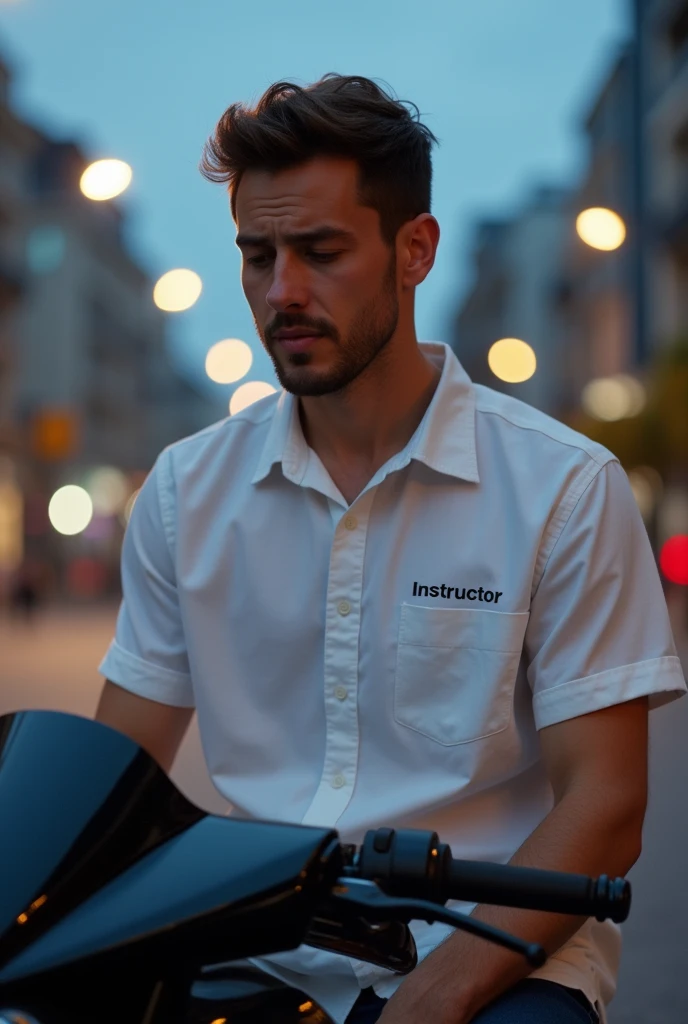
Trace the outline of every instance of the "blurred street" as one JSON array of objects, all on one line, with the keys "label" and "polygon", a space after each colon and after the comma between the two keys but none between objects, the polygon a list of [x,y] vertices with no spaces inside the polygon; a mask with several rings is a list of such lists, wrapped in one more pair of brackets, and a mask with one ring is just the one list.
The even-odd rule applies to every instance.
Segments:
[{"label": "blurred street", "polygon": [[[104,681],[96,670],[113,635],[118,607],[114,605],[76,608],[38,613],[35,625],[0,617],[0,714],[26,709],[48,709],[65,711],[90,718],[94,716]],[[197,805],[212,813],[221,813],[229,806],[213,787],[206,771],[194,716],[171,773],[172,778],[182,792]]]},{"label": "blurred street", "polygon": [[[688,773],[688,700],[683,699],[651,715],[651,786],[643,855],[629,876],[635,885],[632,916],[624,928],[625,946],[618,994],[610,1010],[610,1024],[684,1024],[688,1018],[688,991],[682,981],[688,961],[688,888],[684,881],[688,841],[685,784]],[[116,607],[89,607],[41,614],[34,625],[0,619],[0,714],[31,708],[50,708],[93,717],[103,683],[96,668],[113,633]],[[222,813],[228,806],[214,789],[205,770],[195,717],[172,771],[172,779],[193,802],[213,813]],[[677,645],[683,660],[684,672],[688,669],[688,642],[685,607],[670,603]]]}]

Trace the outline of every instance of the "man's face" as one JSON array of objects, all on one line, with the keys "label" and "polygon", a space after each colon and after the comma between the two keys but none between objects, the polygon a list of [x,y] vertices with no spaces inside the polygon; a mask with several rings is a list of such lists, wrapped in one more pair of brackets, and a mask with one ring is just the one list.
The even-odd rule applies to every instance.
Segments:
[{"label": "man's face", "polygon": [[[395,255],[381,239],[378,211],[359,205],[356,196],[357,166],[354,160],[320,157],[298,167],[276,173],[247,172],[241,180],[236,197],[237,243],[242,253],[242,286],[251,310],[258,335],[271,358],[281,386],[297,396],[323,395],[344,389],[376,358],[393,336],[399,320]],[[299,337],[295,327],[318,336]],[[280,332],[291,328],[289,336],[280,339]],[[319,231],[319,236],[303,237]]]}]

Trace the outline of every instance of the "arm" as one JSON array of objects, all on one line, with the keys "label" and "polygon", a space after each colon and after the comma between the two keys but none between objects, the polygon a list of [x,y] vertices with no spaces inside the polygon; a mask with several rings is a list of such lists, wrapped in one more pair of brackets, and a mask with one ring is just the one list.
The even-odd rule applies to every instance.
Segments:
[{"label": "arm", "polygon": [[191,720],[194,708],[167,705],[137,695],[128,691],[107,679],[95,715],[95,720],[111,727],[128,736],[147,751],[168,775]]},{"label": "arm", "polygon": [[[543,756],[555,796],[555,806],[509,861],[514,865],[593,875],[624,875],[640,856],[642,827],[647,799],[647,698],[643,697],[553,725],[541,730]],[[402,997],[407,981],[402,984],[384,1012],[380,1024],[392,1024],[421,1019],[423,1003],[432,992],[433,1019],[438,1024],[467,1024],[481,1008],[533,971],[521,956],[464,933],[455,932],[427,957],[409,976],[408,990]],[[583,925],[585,918],[493,906],[478,906],[472,916],[524,938],[541,944],[550,956]],[[393,1007],[397,994],[399,1010]]]},{"label": "arm", "polygon": [[178,594],[173,554],[174,538],[174,512],[170,496],[172,489],[168,452],[163,452],[144,484],[135,503],[123,542],[121,568],[123,599],[117,621],[116,635],[99,667],[106,680],[95,716],[97,720],[127,735],[149,752],[165,771],[169,772],[193,714],[194,696]]}]

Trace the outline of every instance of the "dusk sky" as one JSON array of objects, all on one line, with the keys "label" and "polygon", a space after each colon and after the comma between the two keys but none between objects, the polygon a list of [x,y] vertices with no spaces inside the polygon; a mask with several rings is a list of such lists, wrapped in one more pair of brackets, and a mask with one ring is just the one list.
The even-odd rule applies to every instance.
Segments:
[{"label": "dusk sky", "polygon": [[[238,337],[250,343],[256,359],[246,380],[262,379],[276,384],[271,364],[258,339],[240,286],[238,253],[224,186],[206,182],[197,170],[203,144],[226,107],[234,101],[254,102],[272,82],[288,78],[304,86],[329,71],[369,76],[391,87],[397,98],[417,103],[423,120],[441,140],[434,150],[433,211],[443,231],[434,268],[416,295],[418,339],[447,340],[449,319],[469,281],[472,229],[476,219],[509,214],[538,184],[575,182],[585,154],[580,124],[629,26],[628,0],[470,0],[348,0],[344,3],[303,0],[238,3],[218,0],[99,0],[0,0],[0,53],[16,74],[11,101],[18,114],[56,138],[75,140],[91,160],[114,156],[130,163],[135,173],[131,187],[117,202],[127,215],[130,249],[153,280],[173,267],[188,267],[200,274],[205,289],[195,307],[182,314],[169,314],[171,352],[186,373],[202,379],[206,351],[221,338]],[[207,384],[229,398],[234,386]]]}]

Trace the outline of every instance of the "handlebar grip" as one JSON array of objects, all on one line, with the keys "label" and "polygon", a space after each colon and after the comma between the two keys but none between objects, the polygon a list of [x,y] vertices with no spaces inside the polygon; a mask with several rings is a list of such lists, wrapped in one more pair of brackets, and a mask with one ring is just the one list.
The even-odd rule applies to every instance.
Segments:
[{"label": "handlebar grip", "polygon": [[450,867],[449,890],[448,898],[470,902],[492,904],[594,917],[601,922],[608,918],[618,923],[626,920],[630,909],[631,897],[631,884],[623,878],[611,879],[603,875],[596,879],[586,876],[498,864],[453,859]]}]

